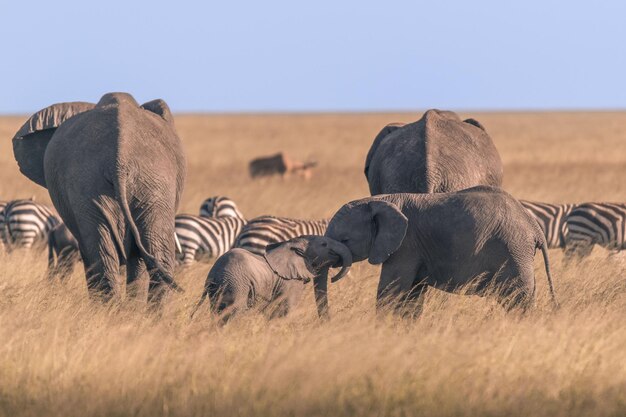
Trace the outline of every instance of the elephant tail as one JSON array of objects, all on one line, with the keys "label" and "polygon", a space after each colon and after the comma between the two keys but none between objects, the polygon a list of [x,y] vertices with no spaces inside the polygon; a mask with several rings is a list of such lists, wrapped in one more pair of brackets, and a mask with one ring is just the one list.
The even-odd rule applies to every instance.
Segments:
[{"label": "elephant tail", "polygon": [[140,253],[146,264],[149,270],[158,270],[164,283],[177,292],[184,292],[183,288],[178,285],[173,278],[156,258],[146,250],[142,243],[140,233],[131,213],[126,195],[126,188],[125,183],[122,179],[118,184],[119,201],[123,212]]},{"label": "elephant tail", "polygon": [[549,260],[547,250],[547,244],[545,240],[545,235],[544,237],[542,233],[543,240],[538,243],[538,247],[541,249],[544,261],[545,268],[549,290],[552,301],[555,308],[559,308],[559,304],[556,298],[552,278],[551,276]]}]

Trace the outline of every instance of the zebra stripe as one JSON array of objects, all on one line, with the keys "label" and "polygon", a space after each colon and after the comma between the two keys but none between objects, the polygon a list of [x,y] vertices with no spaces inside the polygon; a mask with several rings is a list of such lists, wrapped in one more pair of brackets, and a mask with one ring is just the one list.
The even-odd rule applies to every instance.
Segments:
[{"label": "zebra stripe", "polygon": [[215,218],[226,217],[235,217],[244,220],[244,216],[239,210],[233,200],[224,196],[217,196],[206,199],[201,205],[199,214],[203,217]]},{"label": "zebra stripe", "polygon": [[569,215],[566,220],[565,235],[566,248],[569,254],[576,254],[580,256],[585,256],[589,254],[595,244],[599,245],[609,250],[618,251],[626,249],[625,237],[626,233],[626,204],[620,203],[585,203],[577,206]]},{"label": "zebra stripe", "polygon": [[304,235],[324,235],[328,226],[329,220],[302,220],[270,216],[262,216],[249,221],[244,227],[236,241],[234,247],[242,248],[247,250],[256,254],[264,254],[266,246],[272,243],[280,242]]},{"label": "zebra stripe", "polygon": [[186,214],[181,214],[176,216],[175,221],[175,226],[176,234],[180,242],[182,253],[182,260],[183,264],[188,265],[194,262],[197,258],[202,257],[210,258],[220,256],[230,249],[244,225],[245,221],[241,219],[233,217],[209,218]]},{"label": "zebra stripe", "polygon": [[565,220],[574,207],[574,204],[553,204],[520,200],[521,204],[531,216],[537,221],[545,236],[549,248],[561,248],[565,247],[565,241],[564,237],[565,231]]},{"label": "zebra stripe", "polygon": [[0,247],[1,249],[4,244],[6,244],[7,240],[5,236],[5,230],[4,226],[5,216],[5,209],[8,203],[8,202],[4,201],[0,201]]},{"label": "zebra stripe", "polygon": [[36,203],[31,200],[13,200],[6,205],[4,212],[4,219],[3,236],[8,244],[24,248],[30,248],[37,243],[47,243],[49,232],[62,222],[52,212],[49,208],[41,204]]}]

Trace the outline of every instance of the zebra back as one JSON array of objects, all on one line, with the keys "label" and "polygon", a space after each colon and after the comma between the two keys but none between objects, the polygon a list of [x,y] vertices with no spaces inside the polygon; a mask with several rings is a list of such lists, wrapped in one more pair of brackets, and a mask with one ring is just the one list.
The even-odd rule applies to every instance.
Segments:
[{"label": "zebra back", "polygon": [[244,220],[243,214],[241,213],[233,200],[224,196],[215,196],[206,199],[201,205],[199,214],[203,217],[235,217]]},{"label": "zebra back", "polygon": [[589,253],[593,245],[597,244],[609,250],[621,250],[626,249],[625,234],[626,236],[626,204],[622,203],[583,203],[574,208],[566,219],[565,238],[567,247],[578,246],[585,253]]},{"label": "zebra back", "polygon": [[574,207],[574,204],[553,204],[520,200],[521,204],[526,210],[537,222],[541,228],[545,236],[549,248],[563,248],[565,245],[565,220]]},{"label": "zebra back", "polygon": [[176,216],[175,221],[175,229],[181,246],[182,252],[183,263],[188,264],[193,263],[196,257],[202,256],[208,258],[220,256],[230,249],[245,224],[244,220],[234,217],[230,217],[210,218],[186,214],[181,214]]},{"label": "zebra back", "polygon": [[301,220],[282,217],[266,216],[262,216],[251,220],[244,227],[236,241],[234,247],[242,248],[257,254],[263,254],[267,245],[273,243],[285,241],[303,235],[323,235],[326,231],[329,221],[328,219],[318,220]]},{"label": "zebra back", "polygon": [[8,203],[4,210],[4,217],[3,238],[8,244],[15,245],[25,248],[30,248],[36,243],[46,243],[51,230],[55,228],[61,221],[47,206],[36,203],[31,200],[13,200]]}]

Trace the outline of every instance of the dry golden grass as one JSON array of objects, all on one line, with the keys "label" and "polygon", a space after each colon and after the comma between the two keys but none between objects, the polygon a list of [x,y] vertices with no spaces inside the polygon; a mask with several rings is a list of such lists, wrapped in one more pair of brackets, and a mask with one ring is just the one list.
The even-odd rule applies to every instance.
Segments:
[{"label": "dry golden grass", "polygon": [[[312,293],[292,316],[272,322],[253,314],[218,329],[206,314],[190,320],[188,315],[199,296],[210,264],[198,264],[177,276],[187,292],[169,297],[160,316],[146,312],[144,306],[125,302],[105,306],[89,301],[80,267],[62,283],[49,284],[44,278],[46,256],[29,253],[0,254],[0,416],[279,416],[624,416],[626,410],[626,254],[610,257],[600,248],[580,265],[563,266],[560,251],[551,251],[557,295],[563,307],[557,312],[550,311],[542,265],[537,256],[538,308],[526,315],[506,314],[491,300],[430,291],[422,318],[409,322],[392,317],[375,318],[373,309],[378,269],[357,263],[349,277],[330,288],[332,321],[321,325],[316,319]],[[368,194],[362,171],[364,157],[374,135],[386,122],[415,120],[419,114],[206,116],[180,115],[175,120],[188,152],[189,172],[182,210],[195,213],[204,197],[222,194],[234,198],[248,217],[269,214],[316,218],[331,215],[342,203]],[[483,122],[495,140],[505,164],[505,187],[516,197],[549,201],[626,200],[626,113],[543,113],[539,114],[470,114]],[[250,158],[282,150],[302,159],[313,157],[321,166],[312,181],[279,180],[249,181],[245,165]],[[0,118],[0,199],[34,196],[48,203],[47,193],[20,175],[11,155],[10,139],[24,118]]]}]

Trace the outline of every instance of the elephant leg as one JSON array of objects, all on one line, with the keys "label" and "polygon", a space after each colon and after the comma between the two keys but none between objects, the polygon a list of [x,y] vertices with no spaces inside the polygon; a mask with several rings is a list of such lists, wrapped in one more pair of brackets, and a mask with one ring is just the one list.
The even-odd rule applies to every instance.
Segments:
[{"label": "elephant leg", "polygon": [[519,308],[525,311],[532,306],[535,298],[535,280],[532,257],[526,262],[517,262],[510,260],[507,263],[497,274],[495,278],[495,282],[499,290],[497,295],[499,303],[507,312]]},{"label": "elephant leg", "polygon": [[78,257],[74,249],[68,247],[61,249],[57,255],[57,259],[56,274],[58,274],[62,280],[71,275],[74,269],[74,265]]},{"label": "elephant leg", "polygon": [[377,312],[389,306],[393,308],[396,313],[402,313],[404,306],[404,300],[410,292],[414,280],[418,273],[421,262],[414,258],[412,259],[405,257],[400,253],[396,252],[383,264],[379,283],[377,291]]},{"label": "elephant leg", "polygon": [[87,285],[90,295],[95,298],[100,298],[104,301],[111,299],[118,290],[117,280],[117,276],[119,272],[119,256],[111,232],[104,226],[100,225],[93,228],[92,233],[87,233],[81,229],[81,256],[83,260],[87,279]]},{"label": "elephant leg", "polygon": [[147,297],[148,277],[145,263],[143,259],[135,253],[134,255],[129,257],[126,268],[126,273],[127,277],[126,284],[126,292],[128,297],[138,300],[145,300]]},{"label": "elephant leg", "polygon": [[424,263],[419,267],[418,272],[406,297],[404,303],[404,314],[406,317],[416,319],[421,315],[423,308],[424,301],[428,286],[425,281],[428,276],[428,271]]}]

